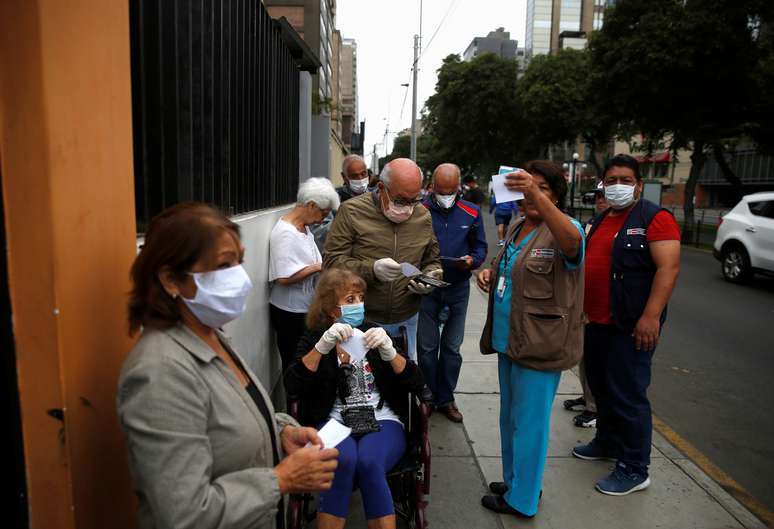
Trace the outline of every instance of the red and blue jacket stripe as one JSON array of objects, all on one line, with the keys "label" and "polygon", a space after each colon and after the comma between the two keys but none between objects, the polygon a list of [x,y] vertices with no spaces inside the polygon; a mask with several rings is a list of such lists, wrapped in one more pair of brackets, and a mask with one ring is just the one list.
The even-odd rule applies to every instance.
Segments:
[{"label": "red and blue jacket stripe", "polygon": [[[440,247],[441,256],[450,257],[461,257],[469,254],[473,259],[473,269],[477,268],[485,262],[487,251],[487,242],[480,208],[472,203],[459,198],[449,210],[440,207],[435,201],[432,194],[427,197],[423,203],[431,213],[433,228]],[[443,259],[442,264],[444,271],[444,280],[451,283],[468,280],[471,275],[470,271],[461,270]]]}]

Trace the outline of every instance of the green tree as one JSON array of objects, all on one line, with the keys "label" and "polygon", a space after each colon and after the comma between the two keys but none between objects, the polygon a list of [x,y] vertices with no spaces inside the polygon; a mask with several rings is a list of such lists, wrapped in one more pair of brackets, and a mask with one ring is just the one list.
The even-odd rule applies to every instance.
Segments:
[{"label": "green tree", "polygon": [[[604,28],[592,36],[590,44],[593,70],[591,91],[606,101],[622,131],[642,132],[654,141],[666,137],[670,138],[672,150],[691,148],[691,175],[686,183],[684,202],[685,223],[683,236],[691,236],[695,227],[693,199],[698,178],[709,154],[722,162],[728,140],[744,134],[753,119],[757,88],[755,77],[761,62],[754,21],[761,10],[771,9],[761,0],[620,0],[606,14]],[[738,190],[742,184],[726,164],[720,163],[725,176]]]},{"label": "green tree", "polygon": [[517,66],[515,61],[501,58],[493,54],[484,54],[469,62],[463,62],[457,54],[447,56],[438,72],[436,93],[427,100],[425,112],[425,132],[431,139],[427,141],[429,150],[424,155],[436,165],[439,160],[453,162],[460,166],[464,173],[485,176],[493,174],[501,163],[513,163],[525,157],[528,135],[521,116],[520,106],[516,96]]},{"label": "green tree", "polygon": [[541,146],[573,141],[580,136],[591,150],[591,162],[600,175],[604,158],[604,148],[614,135],[616,122],[606,103],[592,91],[592,72],[591,53],[587,50],[564,49],[553,55],[541,55],[534,58],[518,83],[517,94],[523,112],[524,120],[528,123],[532,141]]}]

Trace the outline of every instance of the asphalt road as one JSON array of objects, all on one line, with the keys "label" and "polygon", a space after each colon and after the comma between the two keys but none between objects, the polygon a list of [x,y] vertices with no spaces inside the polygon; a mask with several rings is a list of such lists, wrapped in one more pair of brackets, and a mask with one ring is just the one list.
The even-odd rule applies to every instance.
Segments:
[{"label": "asphalt road", "polygon": [[670,304],[667,322],[654,358],[653,379],[650,394],[654,412],[684,438],[690,442],[774,512],[774,278],[757,278],[749,285],[733,285],[722,280],[719,263],[707,252],[684,248],[681,261],[681,274]]},{"label": "asphalt road", "polygon": [[[681,274],[670,304],[667,322],[654,358],[653,379],[650,394],[654,412],[681,436],[692,444],[766,506],[774,512],[774,279],[757,277],[750,285],[733,285],[722,280],[719,264],[709,252],[683,247],[681,263]],[[484,213],[490,259],[495,255],[497,238],[492,216]]]}]

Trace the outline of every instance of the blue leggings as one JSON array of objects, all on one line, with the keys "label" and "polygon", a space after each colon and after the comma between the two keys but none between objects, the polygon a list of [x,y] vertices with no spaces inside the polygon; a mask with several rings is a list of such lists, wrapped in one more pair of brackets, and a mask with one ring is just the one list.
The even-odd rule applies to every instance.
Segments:
[{"label": "blue leggings", "polygon": [[369,520],[394,514],[394,510],[391,493],[387,483],[386,474],[400,459],[405,451],[406,443],[403,427],[399,422],[391,420],[380,420],[381,431],[368,434],[356,440],[349,436],[336,447],[339,451],[338,464],[331,489],[320,494],[319,499],[319,511],[341,518],[347,517],[350,500],[356,478],[362,496],[366,518]]}]

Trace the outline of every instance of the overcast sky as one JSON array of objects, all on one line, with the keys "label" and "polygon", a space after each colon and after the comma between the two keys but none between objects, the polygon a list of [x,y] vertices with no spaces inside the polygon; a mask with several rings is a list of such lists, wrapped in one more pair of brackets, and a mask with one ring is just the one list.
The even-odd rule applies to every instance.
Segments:
[{"label": "overcast sky", "polygon": [[[359,119],[366,121],[365,152],[370,154],[375,143],[380,156],[385,155],[384,136],[387,124],[390,132],[386,147],[390,150],[395,133],[411,126],[411,90],[400,86],[411,81],[411,66],[413,58],[413,35],[419,33],[419,0],[337,0],[336,25],[344,38],[354,38],[357,42],[357,65],[359,108]],[[523,47],[526,15],[526,0],[424,0],[422,30],[424,51],[419,64],[418,114],[427,98],[434,93],[438,70],[444,57],[452,53],[462,54],[475,36],[483,36],[499,27],[503,27],[518,41],[519,47]],[[447,13],[446,19],[431,42],[430,39]]]}]

